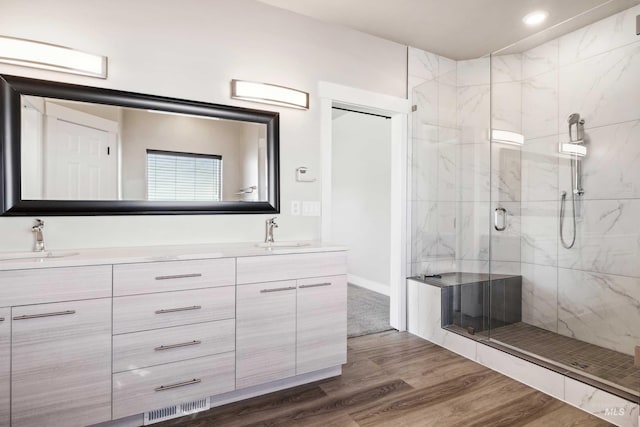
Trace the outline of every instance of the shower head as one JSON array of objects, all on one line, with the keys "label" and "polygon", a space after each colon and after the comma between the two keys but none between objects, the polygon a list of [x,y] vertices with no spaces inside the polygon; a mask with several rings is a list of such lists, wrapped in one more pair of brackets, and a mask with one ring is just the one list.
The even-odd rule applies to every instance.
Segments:
[{"label": "shower head", "polygon": [[578,113],[574,113],[570,115],[567,120],[569,125],[570,126],[571,126],[580,122],[580,114]]}]

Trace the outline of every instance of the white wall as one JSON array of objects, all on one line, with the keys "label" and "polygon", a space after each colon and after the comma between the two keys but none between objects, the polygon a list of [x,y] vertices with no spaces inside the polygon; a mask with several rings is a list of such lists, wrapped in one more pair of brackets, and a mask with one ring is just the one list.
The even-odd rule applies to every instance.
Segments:
[{"label": "white wall", "polygon": [[[348,274],[388,288],[390,276],[390,229],[391,131],[390,120],[380,117],[350,112],[333,119],[332,128],[332,241],[348,246],[350,250],[348,254]],[[357,280],[350,280],[357,284]]]},{"label": "white wall", "polygon": [[[323,23],[250,0],[186,0],[179,2],[168,0],[99,0],[88,2],[81,0],[4,0],[0,17],[0,26],[3,35],[39,40],[109,56],[109,79],[103,80],[30,69],[0,64],[0,73],[32,77],[217,103],[280,111],[281,147],[281,200],[283,208],[277,239],[317,239],[320,235],[320,217],[288,216],[290,200],[320,200],[321,182],[303,184],[295,182],[295,168],[304,165],[318,172],[320,167],[320,116],[316,94],[318,81],[327,81],[400,97],[406,96],[406,47],[398,44],[351,30]],[[57,217],[48,219],[46,231],[49,248],[62,248],[123,246],[216,241],[257,241],[263,239],[264,215],[192,216]],[[229,83],[232,78],[262,81],[294,87],[311,92],[311,109],[307,111],[273,107],[229,99]],[[0,250],[30,250],[32,246],[31,226],[33,218],[0,218]]]}]

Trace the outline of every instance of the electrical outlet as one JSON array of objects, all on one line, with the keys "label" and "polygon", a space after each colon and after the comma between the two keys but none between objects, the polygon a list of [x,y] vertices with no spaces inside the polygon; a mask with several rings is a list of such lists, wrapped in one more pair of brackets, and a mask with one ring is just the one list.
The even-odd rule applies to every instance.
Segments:
[{"label": "electrical outlet", "polygon": [[302,215],[301,214],[301,205],[300,201],[291,201],[291,215],[296,216]]},{"label": "electrical outlet", "polygon": [[321,209],[320,202],[318,201],[303,201],[302,204],[302,215],[305,216],[320,216],[321,214]]}]

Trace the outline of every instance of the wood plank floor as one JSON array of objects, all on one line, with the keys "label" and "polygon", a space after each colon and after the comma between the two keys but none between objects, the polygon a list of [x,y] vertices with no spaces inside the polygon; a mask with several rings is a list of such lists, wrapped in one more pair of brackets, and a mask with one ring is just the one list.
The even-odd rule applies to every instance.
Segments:
[{"label": "wood plank floor", "polygon": [[348,340],[348,364],[344,366],[342,376],[230,404],[197,414],[161,423],[156,426],[204,427],[217,426],[441,426],[578,426],[583,427],[612,425],[606,422],[440,347],[407,333],[389,331]]}]

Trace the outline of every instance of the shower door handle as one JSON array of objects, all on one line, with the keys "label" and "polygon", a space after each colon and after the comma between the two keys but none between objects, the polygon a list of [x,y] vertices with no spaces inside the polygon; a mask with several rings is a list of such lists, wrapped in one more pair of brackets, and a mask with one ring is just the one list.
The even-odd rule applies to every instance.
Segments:
[{"label": "shower door handle", "polygon": [[496,208],[494,211],[494,226],[495,230],[500,231],[504,231],[506,228],[506,217],[507,213],[506,209],[499,207],[501,208]]}]

